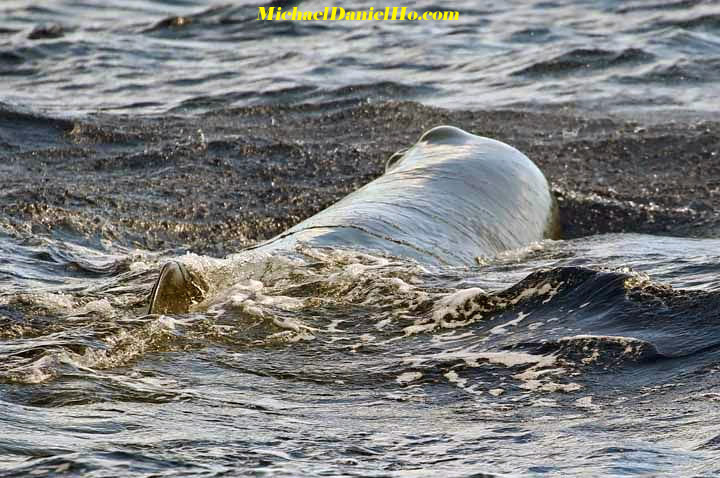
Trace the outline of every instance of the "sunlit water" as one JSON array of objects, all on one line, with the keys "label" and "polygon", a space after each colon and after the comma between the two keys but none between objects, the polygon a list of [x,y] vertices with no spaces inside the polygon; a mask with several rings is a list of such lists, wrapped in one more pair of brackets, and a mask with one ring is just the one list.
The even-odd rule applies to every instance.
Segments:
[{"label": "sunlit water", "polygon": [[[720,242],[631,235],[611,235],[571,241],[547,242],[507,253],[477,268],[431,269],[387,258],[335,250],[301,250],[282,258],[236,256],[223,260],[187,255],[180,259],[216,286],[194,313],[170,317],[145,314],[147,292],[163,258],[139,251],[100,255],[62,243],[3,240],[2,347],[2,448],[5,476],[50,476],[60,470],[92,476],[221,476],[226,472],[284,475],[437,476],[497,475],[602,476],[714,476],[719,470],[717,451],[720,276]],[[65,257],[46,255],[44,250],[66,250]]]}]

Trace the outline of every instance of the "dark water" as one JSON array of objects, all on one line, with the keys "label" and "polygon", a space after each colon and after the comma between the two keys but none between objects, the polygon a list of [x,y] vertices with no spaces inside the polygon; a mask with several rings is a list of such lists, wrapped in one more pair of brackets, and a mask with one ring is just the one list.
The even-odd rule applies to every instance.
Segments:
[{"label": "dark water", "polygon": [[[715,116],[720,68],[720,7],[715,1],[415,3],[414,9],[459,9],[460,23],[260,24],[253,5],[141,1],[108,7],[102,1],[4,2],[0,7],[0,477],[313,476],[634,476],[720,477],[720,216],[720,129]],[[434,267],[342,249],[309,248],[288,256],[230,254],[284,230],[379,175],[389,154],[414,142],[422,130],[446,122],[511,143],[535,160],[555,185],[567,239],[541,242],[480,261],[476,267]],[[161,265],[170,258],[179,259],[211,285],[210,298],[187,315],[146,315],[148,294]],[[302,1],[302,9],[319,10],[328,4]]]},{"label": "dark water", "polygon": [[[111,110],[134,112],[189,112],[231,105],[284,104],[352,97],[379,99],[417,99],[424,103],[452,107],[482,107],[580,104],[588,108],[644,110],[669,107],[714,112],[716,99],[715,86],[720,76],[720,6],[714,1],[513,1],[459,2],[449,5],[427,2],[393,3],[420,11],[450,9],[461,12],[459,22],[290,23],[257,21],[257,5],[242,2],[209,6],[201,1],[130,1],[107,9],[102,2],[81,1],[31,2],[12,0],[1,4],[3,23],[0,33],[0,71],[8,101],[66,113]],[[356,10],[382,6],[371,2],[332,3]],[[329,5],[318,0],[298,3],[303,10],[320,10]]]}]

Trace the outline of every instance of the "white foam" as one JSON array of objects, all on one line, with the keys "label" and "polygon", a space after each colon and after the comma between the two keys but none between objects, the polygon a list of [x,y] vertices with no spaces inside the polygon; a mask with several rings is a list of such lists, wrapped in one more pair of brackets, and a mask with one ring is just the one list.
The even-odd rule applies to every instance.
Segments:
[{"label": "white foam", "polygon": [[583,388],[581,385],[574,383],[563,384],[551,382],[543,382],[539,380],[528,380],[520,385],[521,388],[532,391],[557,392],[562,392],[567,393],[577,391]]},{"label": "white foam", "polygon": [[[464,308],[466,303],[478,295],[485,295],[486,293],[483,289],[479,288],[467,288],[448,295],[440,299],[435,305],[432,315],[433,319],[439,322],[447,315],[457,315],[460,308]],[[466,313],[472,313],[472,309],[467,311],[463,310]],[[476,308],[477,308],[477,304],[471,304]]]},{"label": "white foam", "polygon": [[580,398],[575,401],[575,405],[578,407],[583,408],[600,408],[592,402],[593,398],[592,396],[586,396]]},{"label": "white foam", "polygon": [[[536,407],[548,407],[552,408],[559,407],[559,405],[556,400],[555,400],[548,398],[544,397],[532,401],[531,406]],[[545,421],[547,420],[543,420],[541,421]]]},{"label": "white foam", "polygon": [[74,315],[87,314],[95,314],[99,315],[103,317],[112,317],[115,313],[115,309],[112,304],[108,300],[103,298],[98,300],[88,302],[81,307],[78,311],[73,311]]},{"label": "white foam", "polygon": [[143,272],[151,269],[155,269],[156,268],[155,264],[151,265],[141,260],[139,261],[134,261],[129,264],[129,270],[132,272]]},{"label": "white foam", "polygon": [[620,346],[624,346],[623,354],[627,356],[636,356],[641,354],[647,346],[647,342],[637,338],[620,336],[592,335],[577,335],[573,336],[563,337],[557,342],[580,342],[583,346],[583,351],[591,354],[581,360],[586,364],[594,363],[600,356],[599,343],[609,343],[616,344]]},{"label": "white foam", "polygon": [[[557,364],[557,357],[553,355],[536,355],[523,352],[509,351],[496,352],[484,351],[479,352],[473,351],[471,347],[478,347],[479,343],[465,349],[441,352],[433,355],[403,357],[404,362],[416,367],[431,361],[447,361],[462,360],[466,366],[475,368],[480,367],[485,363],[503,366],[509,368],[520,366],[530,366],[523,371],[514,375],[513,378],[521,381],[520,388],[535,392],[562,392],[569,393],[582,389],[581,385],[574,383],[554,383],[549,377],[563,375],[568,371],[563,367],[552,367]],[[463,386],[469,389],[477,385],[468,386],[464,383]],[[446,376],[449,379],[457,375]]]},{"label": "white foam", "polygon": [[409,293],[415,288],[409,284],[401,279],[397,277],[393,277],[388,279],[388,283],[394,286],[398,292],[403,293]]},{"label": "white foam", "polygon": [[536,355],[523,352],[506,351],[500,352],[474,352],[466,349],[462,350],[443,352],[434,355],[405,357],[404,361],[412,363],[419,364],[432,359],[449,360],[461,360],[471,367],[480,367],[480,361],[486,361],[490,363],[504,366],[510,368],[515,366],[533,364],[539,367],[547,367],[552,365],[556,362],[556,358],[552,355],[548,356]]},{"label": "white foam", "polygon": [[530,313],[525,313],[521,311],[518,314],[517,318],[495,327],[490,330],[490,333],[498,335],[507,333],[507,327],[513,327],[519,323],[530,315]]},{"label": "white foam", "polygon": [[485,290],[478,288],[467,288],[445,296],[439,299],[434,306],[429,320],[424,318],[415,321],[413,325],[408,326],[403,329],[405,335],[410,335],[432,331],[438,328],[450,329],[463,327],[468,325],[483,317],[479,313],[482,308],[473,299],[479,295],[486,295]]},{"label": "white foam", "polygon": [[21,302],[27,304],[32,304],[41,307],[50,311],[65,314],[77,308],[77,301],[71,296],[63,293],[37,292],[36,293],[20,294],[14,298],[14,301]]},{"label": "white foam", "polygon": [[422,378],[423,374],[420,372],[406,372],[399,375],[396,379],[397,384],[405,384],[416,381]]},{"label": "white foam", "polygon": [[522,300],[538,296],[548,295],[548,297],[542,302],[545,303],[549,302],[556,294],[559,288],[563,283],[562,281],[554,286],[549,283],[544,283],[535,287],[529,287],[522,290],[523,291],[510,301],[511,304],[515,305]]}]

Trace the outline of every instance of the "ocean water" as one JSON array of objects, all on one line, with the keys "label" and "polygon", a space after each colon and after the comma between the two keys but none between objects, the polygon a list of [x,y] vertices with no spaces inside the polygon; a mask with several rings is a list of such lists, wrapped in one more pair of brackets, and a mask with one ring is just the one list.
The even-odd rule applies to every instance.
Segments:
[{"label": "ocean water", "polygon": [[[458,23],[259,23],[256,4],[134,0],[115,5],[97,1],[7,2],[0,7],[0,477],[440,476],[511,477],[720,477],[720,244],[718,215],[720,131],[716,118],[720,73],[720,5],[713,1],[587,1],[401,3],[416,10],[460,10]],[[566,231],[564,240],[547,240],[481,260],[473,267],[430,267],[384,255],[343,249],[307,248],[285,256],[245,256],[239,251],[300,221],[377,176],[390,153],[417,140],[417,132],[445,121],[511,142],[537,161],[555,185]],[[178,259],[211,286],[207,301],[186,315],[148,315],[148,295],[162,263]],[[307,1],[274,3],[315,11],[330,4]],[[359,10],[383,4],[338,2],[333,4]]]},{"label": "ocean water", "polygon": [[[6,98],[12,103],[65,113],[104,111],[145,112],[192,112],[233,105],[286,104],[352,97],[379,99],[415,99],[424,103],[452,107],[511,107],[574,103],[590,108],[645,110],[670,107],[711,112],[715,110],[715,88],[720,75],[720,9],[715,1],[515,1],[459,2],[449,5],[427,2],[397,3],[420,12],[450,9],[461,13],[458,22],[337,22],[331,23],[257,22],[257,4],[238,2],[209,6],[203,1],[128,1],[109,8],[102,2],[84,1],[33,2],[12,0],[3,2],[0,64]],[[330,4],[317,1],[275,3],[310,11],[321,10]],[[332,3],[352,10],[381,6],[371,2]]]}]

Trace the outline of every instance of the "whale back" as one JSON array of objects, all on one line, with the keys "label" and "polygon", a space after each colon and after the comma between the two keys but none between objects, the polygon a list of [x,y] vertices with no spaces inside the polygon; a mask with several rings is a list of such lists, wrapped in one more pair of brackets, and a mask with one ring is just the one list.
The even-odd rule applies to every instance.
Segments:
[{"label": "whale back", "polygon": [[[400,257],[410,258],[427,265],[471,266],[481,257],[492,257],[505,250],[522,247],[547,237],[556,237],[558,228],[557,209],[548,182],[536,165],[521,152],[499,141],[473,135],[454,127],[440,126],[425,133],[415,145],[389,159],[383,175],[324,210],[260,245],[241,251],[240,255],[267,254],[290,254],[299,245],[373,251]],[[195,303],[202,301],[209,287],[180,262],[174,261],[164,267],[151,294],[149,313],[185,313]]]},{"label": "whale back", "polygon": [[517,149],[496,140],[473,135],[455,127],[439,126],[425,133],[418,142],[404,152],[390,157],[385,174],[336,203],[256,248],[269,251],[292,247],[299,243],[315,246],[341,247],[379,251],[392,255],[412,258],[422,263],[442,265],[472,265],[481,257],[492,257],[505,250],[521,247],[548,237],[556,238],[558,227],[556,205],[547,180],[535,164]]}]

